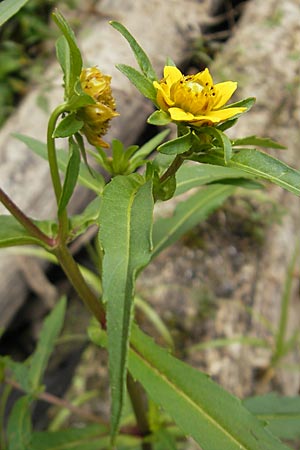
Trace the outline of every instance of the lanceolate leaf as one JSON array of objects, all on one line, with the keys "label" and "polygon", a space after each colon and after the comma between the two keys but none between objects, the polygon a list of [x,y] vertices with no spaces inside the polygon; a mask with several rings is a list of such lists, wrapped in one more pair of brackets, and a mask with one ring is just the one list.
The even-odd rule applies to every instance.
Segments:
[{"label": "lanceolate leaf", "polygon": [[7,434],[9,445],[8,450],[22,450],[31,448],[29,445],[31,437],[31,423],[30,408],[31,398],[28,396],[23,396],[18,399],[14,405],[11,413],[9,417],[7,429]]},{"label": "lanceolate leaf", "polygon": [[5,247],[9,247],[18,245],[39,244],[44,245],[36,238],[31,236],[27,231],[13,216],[9,215],[0,215],[0,248]]},{"label": "lanceolate leaf", "polygon": [[60,333],[63,325],[66,307],[66,298],[63,297],[57,304],[45,320],[41,331],[37,347],[32,356],[29,369],[29,384],[28,389],[33,392],[37,389],[42,381],[42,378],[48,362],[54,348],[56,340]]},{"label": "lanceolate leaf", "polygon": [[28,1],[29,0],[3,0],[0,5],[0,26],[1,26],[8,20],[18,12]]},{"label": "lanceolate leaf", "polygon": [[[105,183],[104,179],[101,174],[92,169],[88,169],[83,163],[80,163],[80,167],[78,179],[78,182],[82,185],[92,190],[98,194],[101,193]],[[33,138],[24,135],[18,134],[14,134],[15,137],[26,144],[28,148],[41,157],[46,160],[48,160],[47,153],[47,146],[42,142]],[[63,172],[66,172],[67,167],[68,163],[68,154],[63,150],[57,150],[57,157],[59,169]]]},{"label": "lanceolate leaf", "polygon": [[73,92],[76,83],[81,72],[82,66],[82,59],[80,51],[77,45],[75,37],[73,31],[63,16],[56,10],[53,14],[53,18],[56,24],[59,28],[63,34],[68,44],[69,50],[67,50],[65,45],[65,51],[62,51],[62,43],[60,48],[57,52],[60,57],[65,59],[64,61],[60,60],[60,63],[65,73],[65,78],[67,97],[70,98]]},{"label": "lanceolate leaf", "polygon": [[170,355],[167,351],[156,345],[153,340],[140,331],[136,326],[132,329],[131,347],[129,357],[129,369],[135,379],[142,383],[151,398],[167,412],[184,432],[189,435],[200,445],[203,450],[284,450],[288,449],[281,442],[265,429],[264,424],[258,420],[242,405],[240,401],[211,380],[207,375],[191,367]]},{"label": "lanceolate leaf", "polygon": [[109,448],[109,443],[108,430],[103,426],[99,424],[88,426],[82,429],[70,429],[53,432],[37,432],[33,433],[31,443],[30,450],[103,450]]},{"label": "lanceolate leaf", "polygon": [[153,204],[152,193],[152,186],[150,182],[145,183],[143,177],[137,174],[127,176],[116,176],[104,189],[100,212],[99,223],[100,228],[99,239],[104,252],[103,269],[103,299],[107,306],[107,319],[109,363],[112,397],[112,425],[111,430],[113,438],[118,430],[125,393],[125,384],[127,361],[128,346],[134,290],[134,281],[138,271],[149,262],[151,254],[151,237]]},{"label": "lanceolate leaf", "polygon": [[[272,182],[297,195],[300,195],[300,172],[288,166],[288,165],[264,152],[253,149],[239,149],[238,152],[233,155],[228,165],[230,167],[237,168],[255,176]],[[222,157],[215,154],[201,158],[201,162],[207,162],[211,164],[224,165]]]},{"label": "lanceolate leaf", "polygon": [[64,117],[56,128],[53,135],[54,138],[62,138],[71,136],[77,132],[81,129],[83,125],[83,121],[77,120],[75,116],[75,114],[70,114],[65,117]]},{"label": "lanceolate leaf", "polygon": [[247,137],[233,140],[233,144],[234,146],[245,145],[251,145],[261,147],[273,148],[278,149],[285,149],[286,147],[268,138],[262,138],[255,136],[249,136]]},{"label": "lanceolate leaf", "polygon": [[151,81],[142,74],[135,69],[127,65],[123,64],[117,64],[116,66],[132,83],[141,93],[143,95],[153,101],[157,100],[156,99],[156,91]]},{"label": "lanceolate leaf", "polygon": [[73,138],[69,138],[69,158],[66,170],[66,173],[62,189],[60,200],[59,198],[58,213],[60,213],[67,206],[75,188],[79,173],[80,163],[80,150],[78,145]]},{"label": "lanceolate leaf", "polygon": [[171,155],[181,154],[186,152],[192,147],[193,141],[193,136],[190,129],[189,129],[187,133],[175,139],[169,141],[160,145],[157,150],[162,153],[164,154]]},{"label": "lanceolate leaf", "polygon": [[228,179],[230,180],[234,179],[249,178],[253,180],[254,176],[243,171],[235,168],[227,167],[229,166],[224,167],[210,164],[183,164],[179,169],[176,174],[176,194],[174,195],[179,195],[191,189],[192,188],[211,183]]},{"label": "lanceolate leaf", "polygon": [[224,202],[224,200],[234,192],[235,188],[231,186],[224,185],[215,185],[206,187],[178,205],[176,208],[173,216],[168,218],[160,218],[154,223],[153,232],[153,244],[154,246],[152,256],[154,257],[165,248],[172,244],[184,234],[203,220],[218,207]]},{"label": "lanceolate leaf", "polygon": [[131,47],[138,63],[142,71],[146,78],[147,78],[151,81],[157,80],[156,74],[148,57],[144,51],[131,34],[121,23],[114,21],[109,22],[114,28],[120,32],[127,41]]},{"label": "lanceolate leaf", "polygon": [[244,400],[244,406],[261,420],[267,422],[269,430],[277,436],[283,439],[289,439],[291,440],[300,438],[300,397],[281,397],[274,393],[250,398]]}]

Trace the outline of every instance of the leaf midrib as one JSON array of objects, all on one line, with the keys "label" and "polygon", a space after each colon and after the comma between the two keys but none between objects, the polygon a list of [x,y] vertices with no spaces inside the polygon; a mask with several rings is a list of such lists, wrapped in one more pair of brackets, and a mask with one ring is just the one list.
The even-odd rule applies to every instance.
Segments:
[{"label": "leaf midrib", "polygon": [[236,445],[237,445],[240,450],[250,450],[252,449],[247,447],[242,443],[240,442],[222,426],[208,413],[196,403],[186,394],[175,385],[163,372],[159,371],[157,367],[155,367],[147,360],[135,349],[133,345],[132,345],[130,350],[135,353],[136,357],[143,361],[143,363],[149,367],[152,372],[154,372],[170,386],[173,390],[178,392],[178,395],[184,398],[188,403],[192,405],[193,408],[197,410],[206,418],[208,422],[210,422],[217,428],[226,436]]}]

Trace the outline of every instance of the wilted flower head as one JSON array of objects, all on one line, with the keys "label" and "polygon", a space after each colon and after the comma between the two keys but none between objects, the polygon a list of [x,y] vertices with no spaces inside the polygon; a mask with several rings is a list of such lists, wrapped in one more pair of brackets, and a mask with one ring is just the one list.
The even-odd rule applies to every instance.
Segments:
[{"label": "wilted flower head", "polygon": [[108,148],[109,146],[106,142],[102,140],[102,136],[106,134],[108,129],[110,120],[119,114],[115,112],[115,101],[112,95],[111,87],[110,85],[111,77],[103,74],[95,67],[91,68],[83,69],[80,76],[80,80],[83,91],[94,99],[96,103],[86,106],[79,111],[80,119],[84,121],[84,125],[81,130],[91,145],[104,147]]},{"label": "wilted flower head", "polygon": [[164,77],[160,82],[154,81],[154,86],[157,90],[157,103],[162,110],[168,112],[172,120],[176,121],[185,122],[195,126],[210,125],[217,124],[230,118],[246,110],[246,108],[240,107],[224,107],[233,94],[237,87],[237,83],[230,81],[219,83],[214,85],[212,78],[208,69],[193,75],[184,76],[179,69],[173,66],[166,66],[164,69]]}]

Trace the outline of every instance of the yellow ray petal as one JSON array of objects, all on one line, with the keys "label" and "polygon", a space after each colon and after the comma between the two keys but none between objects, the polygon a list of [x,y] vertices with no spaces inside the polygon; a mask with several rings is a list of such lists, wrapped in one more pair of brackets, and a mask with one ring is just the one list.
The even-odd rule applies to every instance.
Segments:
[{"label": "yellow ray petal", "polygon": [[[240,107],[232,107],[234,108],[229,108],[223,109],[216,111],[211,111],[205,116],[207,120],[209,120],[215,123],[226,120],[236,115],[241,113],[246,110],[246,108]],[[202,120],[204,116],[199,116]],[[196,116],[195,115],[195,119],[198,119],[198,116]]]},{"label": "yellow ray petal", "polygon": [[186,112],[179,108],[175,107],[171,107],[168,111],[170,115],[172,120],[179,121],[191,121],[195,119],[194,115],[188,112]]},{"label": "yellow ray petal", "polygon": [[181,72],[177,67],[171,66],[165,66],[164,69],[164,78],[168,86],[169,85],[170,86],[180,80],[183,76]]},{"label": "yellow ray petal", "polygon": [[196,74],[193,81],[198,82],[203,86],[212,86],[213,84],[213,80],[210,73],[208,69],[206,68],[205,70]]},{"label": "yellow ray petal", "polygon": [[230,98],[231,98],[237,87],[237,82],[227,81],[226,82],[218,83],[214,86],[216,95],[214,104],[213,109],[215,110],[220,108],[225,105]]}]

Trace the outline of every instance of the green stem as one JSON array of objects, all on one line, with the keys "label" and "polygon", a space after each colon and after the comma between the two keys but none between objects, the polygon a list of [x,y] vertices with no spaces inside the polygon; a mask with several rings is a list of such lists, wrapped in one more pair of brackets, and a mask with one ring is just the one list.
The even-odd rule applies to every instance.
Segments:
[{"label": "green stem", "polygon": [[23,213],[19,208],[8,196],[0,187],[0,201],[6,208],[16,219],[31,235],[41,241],[49,247],[53,247],[55,244],[55,240],[49,237],[45,234],[34,224],[30,218]]},{"label": "green stem", "polygon": [[173,161],[169,167],[161,177],[160,179],[160,183],[164,183],[167,179],[174,175],[182,164],[184,160],[180,155],[176,155],[175,159]]},{"label": "green stem", "polygon": [[[146,413],[146,407],[144,399],[144,393],[142,388],[140,384],[135,381],[129,372],[127,375],[127,388],[128,392],[136,419],[139,431],[142,437],[145,437],[151,434]],[[142,445],[142,450],[152,450],[152,446],[151,443],[144,442]]]},{"label": "green stem", "polygon": [[56,249],[52,250],[65,273],[72,285],[87,308],[97,319],[101,325],[105,329],[106,327],[106,319],[105,310],[101,302],[87,284],[82,275],[77,264],[68,249],[65,245],[61,244]]},{"label": "green stem", "polygon": [[[51,115],[48,123],[47,136],[47,144],[48,158],[50,170],[51,177],[55,195],[57,204],[58,206],[62,191],[61,179],[60,179],[56,153],[55,139],[53,137],[53,133],[55,129],[57,121],[59,117],[62,113],[66,111],[66,104],[62,104],[55,108]],[[68,232],[68,218],[66,209],[63,209],[60,213],[58,218],[59,224],[59,230],[58,234],[61,241],[64,242]]]},{"label": "green stem", "polygon": [[293,279],[293,274],[299,252],[299,242],[298,240],[296,247],[289,265],[287,271],[286,279],[283,292],[281,304],[281,309],[280,318],[276,340],[275,347],[275,351],[272,358],[272,366],[276,365],[280,359],[286,353],[284,352],[285,346],[285,339],[288,323],[288,316],[290,303],[291,299],[291,295]]}]

